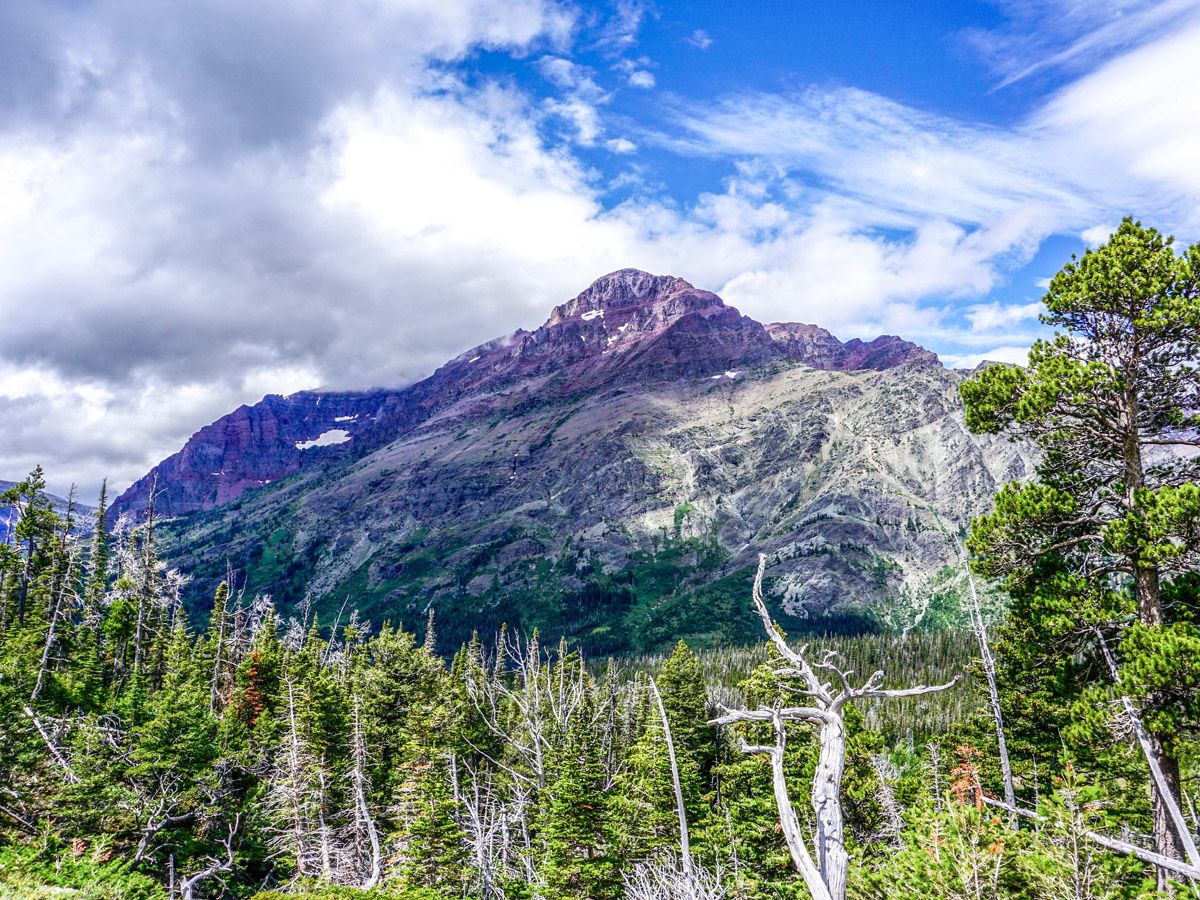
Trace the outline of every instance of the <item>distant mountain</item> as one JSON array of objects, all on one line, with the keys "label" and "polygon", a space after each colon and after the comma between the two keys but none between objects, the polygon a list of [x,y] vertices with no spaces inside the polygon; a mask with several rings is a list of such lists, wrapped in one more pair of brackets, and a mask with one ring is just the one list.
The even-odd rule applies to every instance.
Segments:
[{"label": "distant mountain", "polygon": [[[0,542],[4,541],[10,519],[14,512],[12,508],[0,502]],[[65,513],[68,506],[68,500],[51,494],[47,495],[51,502],[52,508],[61,515]],[[93,507],[80,503],[76,501],[74,505],[74,514],[81,520],[87,519],[94,511]],[[18,482],[0,480],[0,494],[5,492]]]},{"label": "distant mountain", "polygon": [[169,554],[207,592],[231,561],[250,585],[287,604],[308,600],[329,619],[346,604],[376,619],[419,621],[436,606],[441,637],[452,642],[500,623],[570,635],[603,652],[648,649],[687,634],[702,644],[754,634],[743,597],[757,552],[770,552],[775,586],[792,627],[872,628],[881,605],[956,560],[951,533],[986,508],[999,484],[1031,472],[1029,456],[1019,444],[967,434],[956,387],[966,375],[943,369],[934,353],[892,336],[843,343],[816,325],[758,323],[679,278],[621,269],[554,309],[541,327],[488,342],[461,355],[406,389],[271,396],[208,425],[117,500],[114,509],[140,515],[156,480],[158,512],[174,517]]}]

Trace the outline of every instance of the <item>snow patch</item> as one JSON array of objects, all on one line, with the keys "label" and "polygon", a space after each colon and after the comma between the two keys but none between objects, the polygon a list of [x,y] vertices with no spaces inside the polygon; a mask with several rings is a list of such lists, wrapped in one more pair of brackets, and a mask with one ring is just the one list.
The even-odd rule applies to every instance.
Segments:
[{"label": "snow patch", "polygon": [[723,377],[731,379],[736,378],[740,373],[736,369],[731,371],[726,371]]},{"label": "snow patch", "polygon": [[468,363],[473,363],[481,358],[479,355],[473,357],[468,360]]},{"label": "snow patch", "polygon": [[604,310],[595,310],[586,312],[581,315],[581,319],[584,321],[590,321],[599,318],[603,318],[604,314]]},{"label": "snow patch", "polygon": [[355,415],[345,416],[341,416],[335,417],[334,422],[348,422],[355,421],[359,418],[357,414]]},{"label": "snow patch", "polygon": [[343,429],[333,429],[323,433],[313,440],[295,442],[296,449],[301,450],[306,450],[315,447],[322,447],[344,443],[351,440],[349,432]]}]

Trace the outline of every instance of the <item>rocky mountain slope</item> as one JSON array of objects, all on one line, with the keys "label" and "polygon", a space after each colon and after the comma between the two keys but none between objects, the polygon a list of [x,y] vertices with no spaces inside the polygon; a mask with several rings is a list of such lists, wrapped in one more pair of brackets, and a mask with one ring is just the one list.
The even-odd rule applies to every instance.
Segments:
[{"label": "rocky mountain slope", "polygon": [[[52,509],[60,515],[66,516],[69,510],[77,525],[82,522],[86,527],[94,511],[93,507],[80,503],[77,499],[72,501],[52,494],[46,494]],[[10,539],[9,528],[14,526],[20,511],[0,501],[0,542]],[[0,480],[0,495],[14,486],[17,482],[5,480]]]},{"label": "rocky mountain slope", "polygon": [[744,596],[757,552],[771,553],[773,586],[791,628],[876,628],[884,605],[915,592],[956,556],[952,534],[986,506],[998,485],[1032,470],[1021,446],[967,434],[956,388],[966,375],[943,369],[932,353],[894,337],[844,343],[810,324],[760,324],[679,278],[622,269],[552,311],[544,326],[476,346],[410,388],[356,393],[306,392],[242,408],[197,433],[183,449],[125,492],[115,506],[136,516],[157,479],[157,511],[173,517],[170,556],[207,591],[231,561],[252,590],[270,591],[282,604],[313,603],[326,621],[344,607],[359,606],[369,617],[417,622],[436,607],[443,639],[451,642],[501,623],[571,635],[601,652],[650,649],[685,634],[701,644],[753,635]]}]

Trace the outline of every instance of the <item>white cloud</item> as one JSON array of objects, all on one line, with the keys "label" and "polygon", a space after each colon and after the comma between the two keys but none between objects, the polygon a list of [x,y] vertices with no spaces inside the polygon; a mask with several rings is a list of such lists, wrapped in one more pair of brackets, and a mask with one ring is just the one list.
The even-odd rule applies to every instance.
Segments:
[{"label": "white cloud", "polygon": [[940,354],[941,361],[947,368],[962,369],[973,369],[983,362],[998,362],[1024,366],[1028,364],[1029,346],[999,346],[981,353],[963,354]]},{"label": "white cloud", "polygon": [[644,89],[649,89],[655,86],[656,80],[653,74],[648,71],[642,70],[635,70],[629,76],[628,81],[631,86]]},{"label": "white cloud", "polygon": [[543,105],[549,113],[566,121],[572,125],[575,133],[575,140],[582,146],[589,147],[595,144],[603,129],[597,107],[577,95],[564,100],[546,99]]},{"label": "white cloud", "polygon": [[1039,301],[1034,303],[1015,305],[1002,305],[998,303],[979,304],[968,307],[966,313],[972,331],[993,331],[997,329],[1035,320],[1044,310],[1043,304]]},{"label": "white cloud", "polygon": [[701,50],[706,50],[710,48],[714,42],[707,32],[702,29],[695,29],[686,40],[691,45]]},{"label": "white cloud", "polygon": [[[1170,229],[1195,220],[1200,190],[1185,150],[1200,147],[1195,117],[1178,116],[1178,95],[1161,90],[1162,76],[1181,86],[1197,82],[1196,33],[1184,32],[1110,62],[1061,91],[1014,128],[1005,130],[926,113],[856,89],[812,89],[787,96],[745,95],[677,110],[684,137],[657,137],[660,147],[732,160],[735,173],[720,187],[674,202],[656,199],[654,171],[630,165],[609,185],[544,132],[548,116],[567,121],[575,142],[626,155],[639,149],[630,137],[606,138],[601,112],[609,101],[592,71],[565,57],[563,16],[555,7],[535,2],[495,5],[464,1],[435,9],[407,2],[396,14],[448,59],[481,44],[528,51],[558,96],[538,101],[505,84],[461,80],[408,43],[401,73],[384,66],[365,82],[338,74],[339,92],[273,138],[230,147],[198,140],[196,99],[181,100],[178,71],[125,65],[97,49],[76,70],[103,72],[104,91],[90,93],[81,74],[64,105],[93,104],[66,125],[10,128],[0,145],[0,406],[0,478],[45,461],[56,478],[94,486],[102,473],[120,482],[140,474],[202,424],[262,394],[314,387],[405,383],[481,340],[541,322],[548,310],[604,272],[629,265],[683,276],[761,319],[818,322],[844,338],[893,333],[932,344],[950,364],[973,365],[982,358],[1022,361],[1037,305],[980,302],[1052,232],[1077,234],[1131,211]],[[604,46],[627,51],[645,14],[641,5],[625,4]],[[202,109],[208,130],[240,135],[221,102]],[[602,192],[618,183],[634,188],[632,199],[606,210]],[[373,35],[346,35],[350,45],[383,60]],[[295,27],[293,5],[260,7]],[[628,131],[644,148],[656,138],[635,127]]]},{"label": "white cloud", "polygon": [[[1081,240],[1089,247],[1095,247],[1107,241],[1116,230],[1116,226],[1108,225],[1099,225],[1084,230],[1080,235]],[[1049,279],[1046,279],[1045,287],[1049,287]]]},{"label": "white cloud", "polygon": [[1200,11],[1198,0],[1112,0],[1100,7],[1089,0],[1048,0],[1032,3],[1021,0],[1008,0],[1004,5],[1011,17],[1008,26],[997,30],[967,32],[967,41],[988,60],[1001,77],[998,87],[1003,88],[1047,70],[1078,71],[1110,54],[1165,36],[1193,22]]}]

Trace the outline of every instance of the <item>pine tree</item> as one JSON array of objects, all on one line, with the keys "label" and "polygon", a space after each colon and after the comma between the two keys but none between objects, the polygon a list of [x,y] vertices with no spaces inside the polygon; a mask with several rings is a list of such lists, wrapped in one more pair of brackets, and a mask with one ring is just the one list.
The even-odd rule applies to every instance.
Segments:
[{"label": "pine tree", "polygon": [[[1163,601],[1172,581],[1190,576],[1200,564],[1200,464],[1184,455],[1162,456],[1162,448],[1194,446],[1200,400],[1200,244],[1177,256],[1170,239],[1127,218],[1105,244],[1068,264],[1050,283],[1043,320],[1059,330],[1051,341],[1040,341],[1031,349],[1028,369],[993,365],[962,386],[969,427],[978,432],[1008,432],[1034,441],[1043,453],[1035,483],[1007,485],[997,496],[994,511],[974,522],[970,542],[980,572],[1003,579],[1014,594],[1035,599],[1014,606],[1014,615],[1050,613],[1046,620],[1027,620],[1024,634],[1034,641],[1025,657],[1064,659],[1082,653],[1098,663],[1098,639],[1103,634],[1117,644],[1126,668],[1139,673],[1124,689],[1139,688],[1137,703],[1150,712],[1152,754],[1165,776],[1167,794],[1153,790],[1153,828],[1158,852],[1179,858],[1181,844],[1168,811],[1180,802],[1180,740],[1200,727],[1193,701],[1200,687],[1192,669],[1171,664],[1200,644],[1190,605],[1173,609]],[[1089,678],[1108,682],[1106,666],[1093,664]]]},{"label": "pine tree", "polygon": [[620,884],[617,859],[614,855],[610,802],[599,744],[590,730],[593,699],[588,692],[584,698],[585,705],[567,731],[561,752],[556,760],[557,773],[542,799],[544,806],[541,826],[546,848],[544,875],[548,896],[583,900],[601,900],[619,895]]}]

